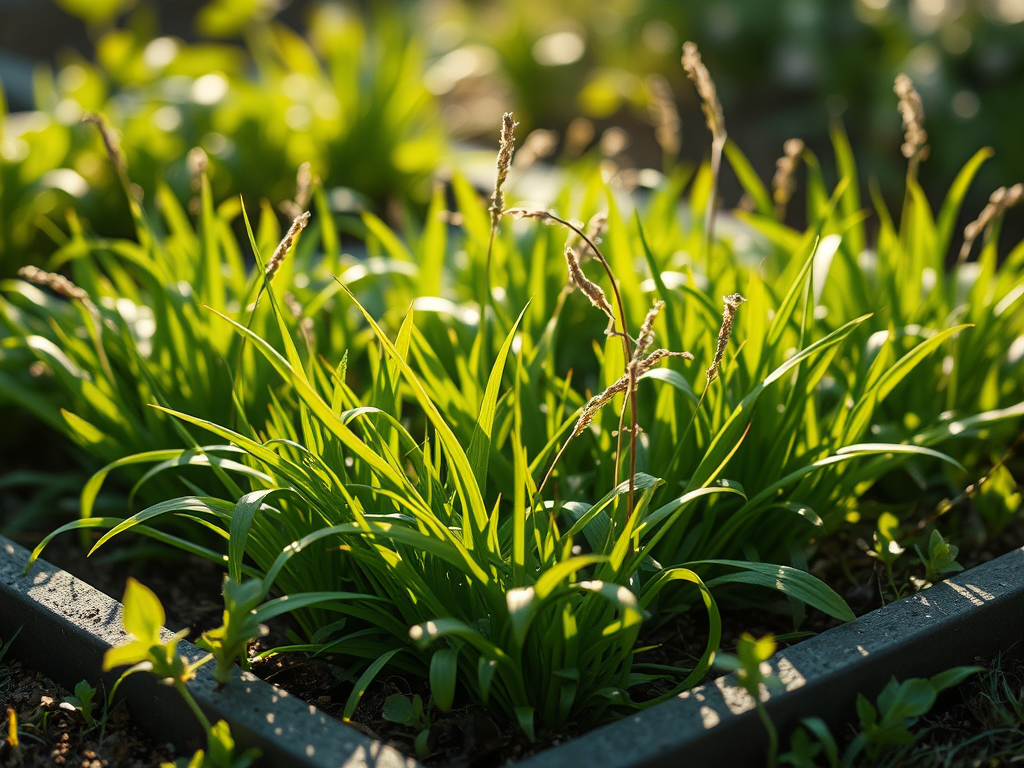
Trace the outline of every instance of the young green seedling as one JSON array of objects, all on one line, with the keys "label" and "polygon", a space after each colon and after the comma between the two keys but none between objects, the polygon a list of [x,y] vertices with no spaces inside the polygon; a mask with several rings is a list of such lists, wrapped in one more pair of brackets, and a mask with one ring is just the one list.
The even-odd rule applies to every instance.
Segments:
[{"label": "young green seedling", "polygon": [[781,685],[776,675],[762,668],[776,650],[775,638],[770,634],[757,640],[748,633],[743,633],[738,641],[736,655],[720,654],[715,661],[716,666],[728,671],[735,671],[738,683],[752,698],[757,712],[769,735],[769,748],[767,765],[772,768],[777,764],[778,736],[777,731],[762,703],[760,686],[775,688]]},{"label": "young green seedling", "polygon": [[198,750],[187,763],[182,758],[177,768],[247,768],[259,754],[259,750],[248,750],[239,757],[234,756],[234,745],[228,724],[222,720],[212,725],[186,687],[185,683],[195,677],[195,670],[215,657],[211,655],[191,664],[177,653],[177,643],[189,633],[187,629],[174,634],[165,642],[161,640],[160,634],[165,618],[163,606],[153,592],[136,580],[129,578],[123,600],[124,606],[122,619],[125,630],[134,636],[134,640],[125,645],[108,650],[104,656],[103,669],[107,671],[119,666],[131,665],[125,675],[140,671],[149,671],[168,684],[176,688],[203,727],[207,737],[207,751]]},{"label": "young green seedling", "polygon": [[407,726],[417,731],[414,746],[417,757],[422,759],[430,755],[429,740],[430,735],[432,700],[425,708],[420,694],[414,694],[411,699],[403,694],[395,694],[388,697],[385,701],[383,709],[383,715],[386,720],[398,724]]},{"label": "young green seedling", "polygon": [[198,645],[212,653],[217,663],[215,678],[222,685],[230,681],[235,662],[239,662],[247,669],[246,651],[250,641],[265,634],[267,629],[260,622],[255,610],[263,597],[263,581],[256,580],[240,583],[225,576],[223,592],[225,606],[222,626],[204,633]]},{"label": "young green seedling", "polygon": [[928,556],[924,555],[919,547],[915,544],[915,549],[926,570],[925,581],[930,584],[937,582],[944,574],[959,572],[963,570],[963,566],[955,561],[960,549],[944,538],[938,530],[933,530],[929,539]]},{"label": "young green seedling", "polygon": [[65,697],[59,707],[70,711],[78,711],[82,716],[87,728],[92,729],[97,725],[97,721],[93,714],[93,700],[97,692],[96,688],[92,687],[87,680],[82,680],[75,686],[75,695]]},{"label": "young green seedling", "polygon": [[861,731],[849,745],[843,757],[843,765],[851,765],[862,750],[870,760],[877,758],[884,746],[892,744],[912,744],[916,738],[910,729],[917,723],[918,719],[931,709],[939,692],[957,685],[971,675],[981,670],[981,667],[954,667],[929,679],[913,678],[899,684],[893,676],[877,698],[877,710],[862,693],[857,697],[857,709]]}]

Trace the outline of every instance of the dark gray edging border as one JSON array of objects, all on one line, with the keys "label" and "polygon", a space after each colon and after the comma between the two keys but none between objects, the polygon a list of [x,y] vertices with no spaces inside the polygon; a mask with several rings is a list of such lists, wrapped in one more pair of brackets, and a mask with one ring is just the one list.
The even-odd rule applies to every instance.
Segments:
[{"label": "dark gray edging border", "polygon": [[[121,645],[130,640],[121,627],[122,604],[43,560],[38,560],[27,577],[21,575],[30,554],[23,548],[0,535],[0,636],[6,641],[20,625],[21,631],[11,648],[12,654],[68,689],[84,678],[95,684],[100,674],[103,653],[110,647]],[[421,768],[416,761],[340,722],[296,698],[246,672],[218,691],[209,665],[200,669],[188,687],[211,720],[227,720],[237,744],[243,748],[258,747],[264,756],[259,765],[305,768]],[[200,726],[175,690],[161,685],[149,675],[138,674],[129,677],[121,687],[136,723],[159,742],[172,742],[184,755],[205,744]],[[189,642],[180,642],[178,650],[192,661],[205,654]],[[113,672],[103,677],[108,686],[117,678]]]},{"label": "dark gray edging border", "polygon": [[[857,692],[873,698],[895,672],[900,679],[930,676],[949,667],[995,656],[1024,636],[1024,549],[1012,552],[936,586],[777,653],[769,662],[787,690],[770,694],[765,706],[784,735],[804,716],[820,716],[835,729],[852,719]],[[699,766],[709,768],[763,765],[767,739],[750,698],[729,675],[662,704],[521,761],[516,768],[556,768],[593,765],[608,768]],[[25,626],[12,651],[20,658],[69,688],[83,678],[95,680],[103,651],[128,639],[120,628],[120,604],[59,569],[39,560],[27,579],[20,575],[29,553],[0,536],[0,637],[7,637],[19,625]],[[248,674],[217,692],[210,670],[204,668],[192,686],[198,700],[211,717],[228,720],[240,746],[258,746],[265,752],[264,764],[313,768],[419,768],[419,764]],[[187,749],[195,747],[201,732],[176,693],[139,674],[123,686],[135,719],[146,729]],[[195,658],[200,652],[188,643],[181,643],[182,652]]]}]

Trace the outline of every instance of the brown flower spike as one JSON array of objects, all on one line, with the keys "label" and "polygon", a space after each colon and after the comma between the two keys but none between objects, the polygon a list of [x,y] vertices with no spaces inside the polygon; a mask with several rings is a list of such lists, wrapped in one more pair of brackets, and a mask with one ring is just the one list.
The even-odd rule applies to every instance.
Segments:
[{"label": "brown flower spike", "polygon": [[784,155],[776,161],[776,171],[772,181],[772,192],[777,216],[782,218],[796,188],[795,172],[805,145],[801,139],[794,138],[786,141],[783,148]]},{"label": "brown flower spike", "polygon": [[904,142],[901,148],[902,155],[909,160],[926,160],[928,153],[927,141],[928,135],[924,128],[924,115],[923,104],[920,96],[916,90],[910,77],[901,72],[895,79],[894,91],[899,98],[898,108],[902,118],[902,124],[904,132]]},{"label": "brown flower spike", "polygon": [[706,371],[707,386],[711,384],[717,376],[733,327],[736,312],[739,306],[747,300],[738,293],[723,297],[724,307],[721,326],[718,337],[715,356],[712,365]]},{"label": "brown flower spike", "polygon": [[499,151],[496,162],[496,175],[495,188],[491,198],[490,212],[492,228],[496,226],[504,211],[505,203],[503,188],[510,167],[515,146],[514,133],[515,124],[512,112],[508,112],[503,115],[499,146]]},{"label": "brown flower spike", "polygon": [[965,261],[975,241],[979,237],[986,227],[1003,214],[1007,209],[1016,205],[1024,198],[1024,184],[1019,183],[1009,188],[1000,187],[991,194],[988,203],[975,220],[969,223],[964,230],[964,242],[958,257],[958,261]]},{"label": "brown flower spike", "polygon": [[271,258],[268,262],[265,270],[265,274],[268,281],[272,279],[291,250],[295,240],[299,234],[306,226],[311,214],[307,211],[296,217],[285,235],[280,242]]},{"label": "brown flower spike", "polygon": [[59,295],[76,300],[85,301],[89,299],[87,292],[62,275],[45,271],[37,267],[30,265],[19,269],[17,274],[30,282],[49,288]]}]

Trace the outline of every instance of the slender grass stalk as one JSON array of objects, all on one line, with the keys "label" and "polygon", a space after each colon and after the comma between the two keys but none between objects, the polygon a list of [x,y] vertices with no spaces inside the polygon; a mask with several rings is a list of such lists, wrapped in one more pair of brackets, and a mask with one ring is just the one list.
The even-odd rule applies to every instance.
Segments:
[{"label": "slender grass stalk", "polygon": [[[544,211],[520,208],[506,209],[506,213],[517,218],[533,218],[552,221],[570,230],[582,240],[601,264],[609,280],[615,299],[621,331],[616,332],[614,326],[615,318],[611,317],[613,325],[609,332],[620,337],[622,341],[625,361],[631,361],[633,357],[633,345],[628,333],[628,327],[625,315],[625,309],[617,281],[609,263],[595,241],[589,235],[574,224],[548,211]],[[628,519],[632,517],[635,501],[635,479],[636,427],[637,421],[635,388],[627,387],[626,395],[630,403],[630,474],[628,479],[629,487],[627,498]],[[615,461],[616,473],[616,486],[618,483],[618,468],[621,461],[621,449],[617,448]],[[553,463],[540,487],[543,487],[553,468]],[[576,270],[580,268],[576,260]],[[597,296],[591,297],[592,303]]]}]

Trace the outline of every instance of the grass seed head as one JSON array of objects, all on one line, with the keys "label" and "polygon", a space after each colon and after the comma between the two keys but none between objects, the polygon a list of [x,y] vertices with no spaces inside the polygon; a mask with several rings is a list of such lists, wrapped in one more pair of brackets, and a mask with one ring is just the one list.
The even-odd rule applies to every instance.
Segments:
[{"label": "grass seed head", "polygon": [[646,80],[646,88],[648,95],[648,108],[650,117],[655,129],[656,140],[665,154],[673,157],[679,154],[681,146],[681,123],[671,86],[666,78],[660,75],[650,75]]},{"label": "grass seed head", "polygon": [[664,301],[658,300],[648,312],[637,339],[633,359],[638,360],[642,358],[646,351],[653,343],[654,337],[653,325],[658,315],[664,306]]},{"label": "grass seed head", "polygon": [[50,288],[57,294],[73,300],[87,301],[89,297],[87,292],[62,275],[45,271],[34,266],[30,265],[19,269],[17,274],[30,282]]},{"label": "grass seed head", "polygon": [[580,248],[580,259],[581,263],[585,262],[588,258],[596,258],[596,255],[591,248],[587,241],[588,240],[596,245],[600,245],[604,233],[607,227],[608,217],[608,211],[603,209],[592,216],[588,222],[584,231],[587,239],[582,241]]},{"label": "grass seed head", "polygon": [[496,178],[494,191],[491,198],[490,212],[492,227],[496,226],[504,211],[505,203],[503,188],[510,167],[515,146],[514,129],[516,124],[510,111],[503,114],[499,143],[499,150],[496,162]]},{"label": "grass seed head", "polygon": [[924,128],[924,115],[923,104],[920,96],[916,90],[910,77],[901,72],[895,79],[894,91],[899,99],[898,108],[902,118],[902,124],[904,132],[904,142],[901,148],[902,155],[909,160],[914,159],[923,160],[927,158],[929,149],[926,143],[928,136]]},{"label": "grass seed head", "polygon": [[570,245],[566,245],[564,252],[570,279],[589,299],[592,305],[604,312],[609,318],[613,318],[612,308],[608,302],[605,294],[601,287],[587,278],[580,267],[578,252]]},{"label": "grass seed head", "polygon": [[119,139],[104,117],[97,113],[88,113],[82,118],[82,122],[90,122],[96,125],[100,133],[109,159],[117,172],[122,175],[127,172],[127,162],[121,149]]},{"label": "grass seed head", "polygon": [[293,199],[282,201],[279,205],[279,209],[286,215],[293,219],[301,215],[310,201],[314,179],[310,164],[307,160],[298,167],[296,175],[296,191]]},{"label": "grass seed head", "polygon": [[669,357],[681,357],[692,361],[693,357],[689,352],[676,352],[663,349],[659,349],[642,359],[635,359],[630,362],[628,372],[602,392],[589,400],[584,407],[574,427],[570,440],[580,435],[593,420],[602,408],[612,401],[616,395],[626,392],[630,385],[630,381],[634,381],[645,373],[651,370],[663,360]]},{"label": "grass seed head", "polygon": [[794,138],[786,141],[783,148],[784,154],[776,162],[776,171],[772,181],[773,200],[776,206],[776,211],[781,215],[790,201],[796,188],[795,172],[804,148],[804,142],[800,139]]},{"label": "grass seed head", "polygon": [[716,351],[712,364],[706,371],[707,384],[712,383],[716,377],[724,355],[725,350],[732,332],[736,312],[739,306],[747,300],[738,293],[723,297],[724,307],[721,326],[718,336]]},{"label": "grass seed head", "polygon": [[724,120],[724,115],[715,84],[701,58],[699,50],[696,44],[688,41],[683,45],[682,65],[688,76],[694,83],[702,102],[702,110],[705,116],[707,126],[713,137],[714,142],[724,144],[727,135]]},{"label": "grass seed head", "polygon": [[298,235],[306,226],[311,215],[308,211],[301,214],[294,219],[289,229],[275,250],[265,269],[265,276],[271,281],[292,248],[295,240]]},{"label": "grass seed head", "polygon": [[976,219],[968,224],[964,230],[964,242],[958,258],[962,261],[966,259],[975,241],[988,225],[1004,214],[1007,209],[1016,205],[1024,198],[1024,184],[1019,183],[1009,188],[1001,186],[991,194],[988,203]]}]

